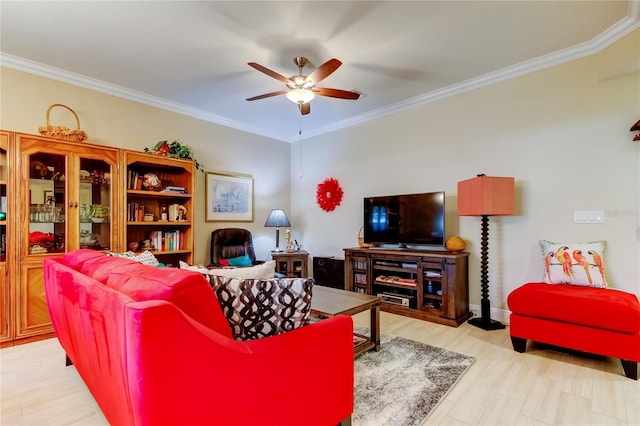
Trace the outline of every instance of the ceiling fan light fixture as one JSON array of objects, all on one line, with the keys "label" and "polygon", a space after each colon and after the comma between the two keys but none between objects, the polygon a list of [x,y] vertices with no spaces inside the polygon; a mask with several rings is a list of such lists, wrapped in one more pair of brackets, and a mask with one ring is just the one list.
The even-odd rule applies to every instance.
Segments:
[{"label": "ceiling fan light fixture", "polygon": [[297,104],[300,114],[304,116],[310,114],[310,102],[314,99],[316,95],[325,97],[341,99],[356,100],[361,96],[359,92],[315,86],[334,72],[342,63],[339,59],[332,58],[313,70],[309,75],[304,75],[302,71],[303,67],[307,64],[308,60],[303,57],[295,57],[294,62],[299,68],[298,74],[290,77],[286,77],[272,70],[254,62],[249,62],[248,65],[257,70],[285,84],[286,89],[251,97],[246,99],[248,102],[280,95],[285,94],[290,101]]},{"label": "ceiling fan light fixture", "polygon": [[315,93],[309,89],[298,88],[290,90],[286,93],[286,97],[291,101],[297,104],[304,104],[309,102],[315,98]]}]

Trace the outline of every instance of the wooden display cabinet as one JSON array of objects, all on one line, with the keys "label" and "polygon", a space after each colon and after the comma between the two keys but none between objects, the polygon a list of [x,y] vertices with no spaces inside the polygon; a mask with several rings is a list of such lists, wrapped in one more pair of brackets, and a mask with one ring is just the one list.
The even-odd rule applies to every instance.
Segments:
[{"label": "wooden display cabinet", "polygon": [[[125,212],[125,233],[128,247],[133,247],[137,244],[138,250],[148,248],[162,263],[177,267],[180,261],[193,264],[194,243],[193,220],[194,215],[195,161],[169,158],[155,154],[130,151],[124,150],[126,169],[125,184],[126,196],[122,202]],[[159,183],[157,187],[152,186],[158,179]],[[167,217],[163,219],[163,211],[165,209]],[[183,188],[183,192],[178,188]]]},{"label": "wooden display cabinet", "polygon": [[[60,255],[79,248],[107,251],[122,252],[128,250],[127,241],[143,241],[149,238],[149,231],[161,231],[169,245],[153,252],[163,263],[176,265],[180,259],[193,264],[194,229],[192,220],[194,207],[195,161],[167,158],[153,154],[129,151],[123,149],[68,141],[0,130],[0,196],[7,198],[7,218],[0,223],[0,347],[54,336],[44,293],[43,264],[45,258]],[[128,188],[129,178],[134,171],[141,174],[154,173],[163,182],[163,186],[180,186],[185,188],[185,193],[172,193]],[[127,204],[131,202],[140,202],[156,219],[152,222],[130,220]],[[183,206],[187,213],[178,221],[158,222],[162,205]]]},{"label": "wooden display cabinet", "polygon": [[309,254],[305,251],[299,251],[295,252],[271,252],[272,257],[276,262],[276,266],[275,271],[279,273],[283,274],[287,277],[299,278],[308,277],[308,262]]},{"label": "wooden display cabinet", "polygon": [[42,265],[45,258],[54,255],[58,255],[80,248],[89,248],[97,250],[114,251],[118,249],[118,221],[116,204],[118,193],[117,177],[119,149],[29,135],[16,134],[17,159],[19,174],[17,183],[19,206],[17,212],[19,220],[17,273],[15,282],[19,283],[15,289],[15,324],[13,332],[13,340],[28,339],[54,334],[45,299]]},{"label": "wooden display cabinet", "polygon": [[468,273],[468,253],[455,253],[439,251],[405,250],[356,248],[346,248],[345,253],[345,289],[362,293],[382,296],[384,301],[381,310],[456,327],[469,318]]}]

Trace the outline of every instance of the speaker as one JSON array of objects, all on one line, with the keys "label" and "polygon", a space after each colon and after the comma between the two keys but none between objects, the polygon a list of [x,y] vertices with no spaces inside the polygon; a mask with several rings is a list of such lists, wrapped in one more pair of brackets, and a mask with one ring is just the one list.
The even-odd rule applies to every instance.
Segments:
[{"label": "speaker", "polygon": [[341,259],[333,257],[313,257],[313,277],[317,284],[319,285],[341,289],[344,289],[344,259]]}]

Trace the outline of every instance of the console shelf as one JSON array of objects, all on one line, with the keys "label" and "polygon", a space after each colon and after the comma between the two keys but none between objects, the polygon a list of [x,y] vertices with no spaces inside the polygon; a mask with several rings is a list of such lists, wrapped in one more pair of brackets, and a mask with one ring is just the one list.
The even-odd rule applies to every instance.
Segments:
[{"label": "console shelf", "polygon": [[468,253],[454,253],[441,251],[380,249],[356,248],[345,248],[345,290],[382,296],[385,301],[380,309],[385,311],[456,327],[469,318],[468,273]]}]

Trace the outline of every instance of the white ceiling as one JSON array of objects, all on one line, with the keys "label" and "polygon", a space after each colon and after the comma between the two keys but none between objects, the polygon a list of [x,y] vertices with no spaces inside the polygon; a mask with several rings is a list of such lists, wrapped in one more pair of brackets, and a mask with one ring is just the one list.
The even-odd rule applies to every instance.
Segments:
[{"label": "white ceiling", "polygon": [[[282,1],[199,1],[0,1],[0,49],[2,65],[101,91],[246,131],[289,142],[312,136],[321,134],[470,89],[594,53],[639,27],[639,0],[609,1]],[[355,101],[318,97],[311,103],[311,114],[301,117],[295,104],[280,96],[249,102],[245,98],[286,88],[282,83],[247,66],[251,60],[288,77],[297,73],[294,56],[307,56],[314,68],[333,57],[340,59],[344,65],[317,86],[360,91],[366,95]]]}]

